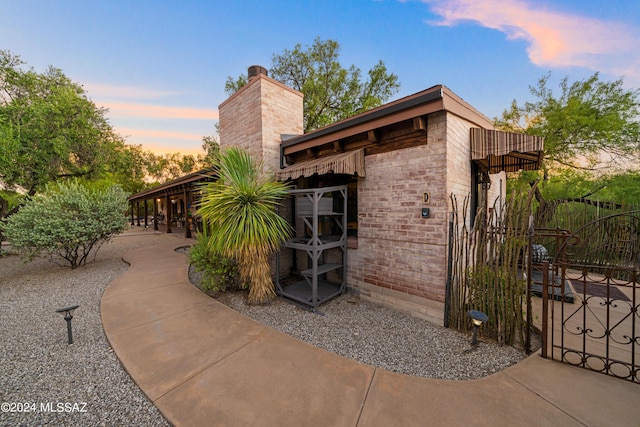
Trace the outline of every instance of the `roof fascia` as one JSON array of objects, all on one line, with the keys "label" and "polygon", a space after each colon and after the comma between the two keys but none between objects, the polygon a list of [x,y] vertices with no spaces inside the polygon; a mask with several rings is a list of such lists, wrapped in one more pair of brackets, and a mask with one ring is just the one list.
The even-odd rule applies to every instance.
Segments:
[{"label": "roof fascia", "polygon": [[442,99],[442,86],[438,85],[421,92],[420,92],[344,120],[296,137],[290,138],[281,143],[286,155],[288,151],[287,148],[313,140],[313,146],[323,143],[322,141],[331,141],[360,133],[360,132],[380,127],[379,123],[385,123],[381,126],[394,123],[399,121],[396,116],[403,111],[411,110]]},{"label": "roof fascia", "polygon": [[482,128],[494,130],[493,122],[487,117],[457,95],[444,85],[443,87],[443,97],[444,109]]},{"label": "roof fascia", "polygon": [[210,168],[206,168],[175,179],[135,194],[129,197],[128,201],[142,200],[147,198],[151,195],[170,191],[173,187],[177,187],[181,185],[186,184],[206,178],[216,176],[216,171]]}]

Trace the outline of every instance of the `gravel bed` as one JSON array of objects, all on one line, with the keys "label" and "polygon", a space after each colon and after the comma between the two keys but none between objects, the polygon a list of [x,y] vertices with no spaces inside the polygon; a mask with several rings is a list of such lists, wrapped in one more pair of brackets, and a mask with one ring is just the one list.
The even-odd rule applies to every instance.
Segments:
[{"label": "gravel bed", "polygon": [[[100,316],[100,299],[107,285],[129,267],[120,259],[124,252],[139,247],[158,243],[163,236],[134,229],[115,238],[101,248],[94,262],[73,271],[42,259],[25,264],[16,256],[0,257],[0,401],[3,405],[0,414],[0,426],[33,426],[50,425],[81,426],[109,426],[123,425],[166,426],[170,425],[127,374],[107,341],[103,331]],[[79,304],[72,321],[74,344],[68,345],[66,323],[56,309]]]},{"label": "gravel bed", "polygon": [[[480,378],[494,373],[523,360],[526,356],[522,351],[510,346],[501,346],[495,342],[481,338],[478,347],[472,347],[470,343],[471,335],[458,332],[406,314],[368,302],[347,294],[338,297],[320,306],[315,313],[280,299],[264,306],[253,306],[246,304],[246,292],[233,293],[212,293],[219,301],[252,319],[318,347],[355,360],[394,372],[421,377],[454,380],[467,380]],[[189,280],[196,285],[200,276],[191,267]]]}]

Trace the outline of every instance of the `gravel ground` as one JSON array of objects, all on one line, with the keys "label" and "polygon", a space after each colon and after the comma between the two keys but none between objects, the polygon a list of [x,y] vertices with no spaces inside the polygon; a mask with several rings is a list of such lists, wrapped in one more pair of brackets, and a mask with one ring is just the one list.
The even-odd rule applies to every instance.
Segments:
[{"label": "gravel ground", "polygon": [[[128,250],[157,243],[163,236],[133,230],[117,237],[101,248],[95,262],[72,271],[42,259],[25,264],[16,256],[0,257],[0,405],[0,426],[36,426],[45,425],[86,426],[166,426],[170,425],[136,385],[125,371],[107,341],[101,325],[99,305],[105,286],[129,267],[121,259],[121,255]],[[68,345],[65,320],[55,309],[79,304],[72,321],[74,344]]]},{"label": "gravel ground", "polygon": [[[475,348],[470,345],[470,335],[436,325],[427,321],[367,302],[348,294],[336,298],[324,304],[314,313],[280,299],[263,306],[251,306],[246,304],[246,293],[215,293],[211,295],[221,302],[251,318],[280,331],[337,354],[391,371],[421,377],[454,380],[466,380],[479,378],[495,373],[524,359],[527,355],[511,346],[500,346],[496,342],[480,339],[479,345]],[[199,280],[199,275],[191,268],[189,280],[196,285]]]}]

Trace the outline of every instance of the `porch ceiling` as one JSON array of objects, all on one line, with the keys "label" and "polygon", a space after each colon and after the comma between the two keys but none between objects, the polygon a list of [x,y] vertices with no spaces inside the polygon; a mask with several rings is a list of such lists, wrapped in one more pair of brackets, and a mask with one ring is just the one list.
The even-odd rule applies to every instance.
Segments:
[{"label": "porch ceiling", "polygon": [[477,161],[486,167],[489,173],[497,173],[501,171],[510,172],[521,170],[535,170],[539,168],[544,148],[544,138],[530,135],[478,128],[471,128],[470,132],[471,146],[471,159]]}]

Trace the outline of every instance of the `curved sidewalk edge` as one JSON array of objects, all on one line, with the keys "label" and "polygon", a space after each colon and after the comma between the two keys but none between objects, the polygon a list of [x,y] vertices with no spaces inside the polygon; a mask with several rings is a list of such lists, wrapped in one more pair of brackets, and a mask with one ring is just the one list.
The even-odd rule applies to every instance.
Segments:
[{"label": "curved sidewalk edge", "polygon": [[188,243],[169,236],[164,243],[131,251],[123,256],[131,267],[107,287],[101,301],[101,313],[105,334],[124,367],[142,390],[172,424],[179,426],[392,426],[448,425],[539,426],[575,425],[606,426],[637,425],[640,415],[640,385],[532,356],[517,365],[485,378],[460,382],[419,378],[393,373],[357,362],[317,348],[251,320],[207,296],[189,283],[186,257],[174,250]]}]

